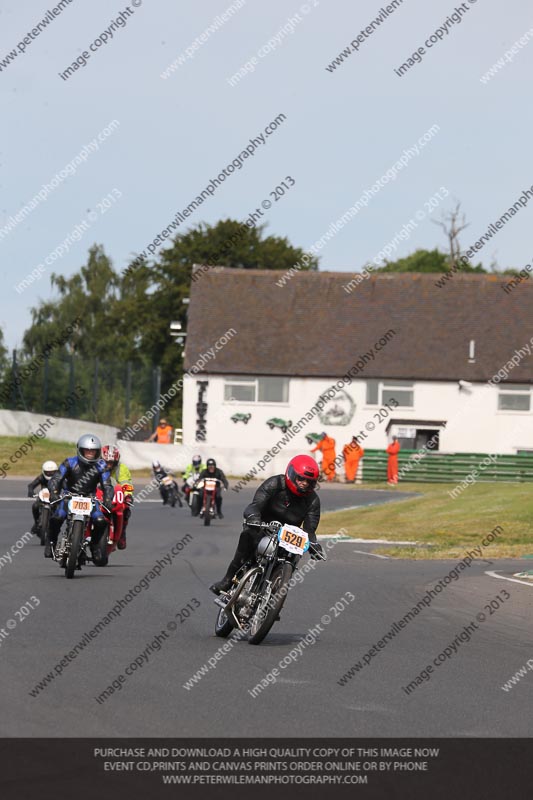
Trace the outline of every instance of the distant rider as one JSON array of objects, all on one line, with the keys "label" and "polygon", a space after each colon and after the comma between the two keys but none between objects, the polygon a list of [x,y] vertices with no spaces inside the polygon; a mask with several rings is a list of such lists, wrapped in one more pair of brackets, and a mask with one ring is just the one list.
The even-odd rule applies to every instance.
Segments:
[{"label": "distant rider", "polygon": [[253,557],[259,540],[265,534],[259,529],[251,526],[247,523],[255,523],[277,521],[302,527],[307,533],[315,551],[310,557],[319,559],[323,549],[317,542],[315,533],[320,520],[320,501],[315,489],[319,475],[319,468],[314,459],[307,455],[300,455],[295,457],[288,463],[285,475],[276,475],[265,480],[258,488],[251,503],[244,509],[244,523],[235,554],[223,578],[209,587],[216,595],[231,588],[233,576],[242,565]]},{"label": "distant rider", "polygon": [[[163,501],[163,505],[166,505],[169,501],[170,490],[163,482],[164,478],[171,476],[174,480],[173,474],[169,471],[166,471],[161,465],[159,461],[152,461],[152,468],[154,475],[154,477],[158,484],[159,491]],[[177,494],[177,500],[180,507],[183,505],[179,493],[179,489],[176,482]]]},{"label": "distant rider", "polygon": [[[63,491],[93,496],[98,486],[102,489],[103,497],[103,503],[107,508],[111,509],[114,493],[109,472],[105,463],[101,458],[102,447],[99,438],[91,434],[85,434],[80,437],[77,443],[77,455],[66,459],[61,465],[49,482],[50,497],[51,501],[58,499]],[[67,514],[64,500],[54,506],[54,511],[50,520],[49,535],[46,542],[44,555],[47,559],[52,557],[51,545],[56,545],[59,532]],[[95,500],[93,510],[91,514],[92,525],[91,540],[91,548],[93,555],[97,544],[106,532],[108,524],[101,510],[99,501]]]},{"label": "distant rider", "polygon": [[[33,497],[37,487],[44,488],[48,488],[49,481],[53,475],[58,469],[56,462],[49,460],[43,463],[40,474],[31,482],[28,485],[28,497]],[[31,529],[31,533],[37,535],[39,534],[39,519],[41,503],[37,498],[32,505],[32,512],[34,520],[34,523]]]},{"label": "distant rider", "polygon": [[220,519],[223,519],[222,508],[222,494],[221,483],[222,483],[226,491],[229,485],[226,477],[223,471],[217,467],[216,462],[213,458],[208,458],[206,464],[206,468],[201,471],[199,476],[199,480],[206,478],[216,478],[221,482],[217,484],[215,497],[215,501],[217,514]]},{"label": "distant rider", "polygon": [[117,544],[117,548],[122,550],[126,548],[126,530],[131,514],[131,510],[133,503],[133,488],[131,471],[120,459],[120,451],[116,445],[104,445],[102,448],[102,457],[106,464],[110,474],[113,485],[118,484],[122,485],[124,495],[124,499],[126,506],[123,513],[123,528],[122,535]]}]

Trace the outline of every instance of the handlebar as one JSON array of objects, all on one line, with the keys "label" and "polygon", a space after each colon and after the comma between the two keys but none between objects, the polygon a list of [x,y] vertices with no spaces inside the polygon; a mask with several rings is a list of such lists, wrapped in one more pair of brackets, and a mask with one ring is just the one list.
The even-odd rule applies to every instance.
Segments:
[{"label": "handlebar", "polygon": [[[283,523],[278,521],[264,522],[249,522],[245,520],[246,524],[250,526],[257,527],[261,529],[267,529],[273,532],[277,528],[282,527]],[[324,553],[317,550],[316,547],[316,543],[309,541],[309,549],[317,556],[318,560],[326,561],[327,559]]]}]

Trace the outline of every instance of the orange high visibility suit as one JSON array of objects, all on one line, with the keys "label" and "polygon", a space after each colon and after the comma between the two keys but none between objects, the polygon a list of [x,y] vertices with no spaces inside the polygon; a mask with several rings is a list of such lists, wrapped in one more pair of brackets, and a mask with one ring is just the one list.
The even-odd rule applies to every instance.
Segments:
[{"label": "orange high visibility suit", "polygon": [[326,435],[311,451],[312,452],[319,450],[322,452],[322,463],[321,468],[328,481],[333,481],[335,477],[335,457],[336,459],[335,446],[336,442],[333,438]]},{"label": "orange high visibility suit", "polygon": [[162,444],[169,444],[173,443],[173,427],[167,424],[165,425],[158,424],[156,431],[156,439],[157,443]]},{"label": "orange high visibility suit", "polygon": [[351,482],[355,481],[358,469],[360,459],[364,456],[364,449],[359,444],[351,442],[353,443],[346,444],[343,449],[343,453],[346,479],[347,482]]},{"label": "orange high visibility suit", "polygon": [[396,440],[389,445],[386,451],[389,455],[387,469],[387,481],[390,483],[398,483],[398,453],[400,449],[400,443]]}]

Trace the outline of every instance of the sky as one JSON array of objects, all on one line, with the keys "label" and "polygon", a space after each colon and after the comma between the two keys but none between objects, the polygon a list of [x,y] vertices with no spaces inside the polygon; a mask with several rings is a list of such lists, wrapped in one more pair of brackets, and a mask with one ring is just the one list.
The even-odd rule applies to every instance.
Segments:
[{"label": "sky", "polygon": [[[90,245],[100,243],[120,271],[210,184],[214,191],[175,231],[229,217],[243,221],[258,208],[268,234],[285,237],[295,246],[309,249],[363,196],[368,202],[320,246],[320,269],[355,274],[388,246],[393,260],[421,248],[447,247],[441,228],[432,223],[460,202],[469,226],[460,237],[464,251],[533,184],[531,154],[532,106],[529,101],[533,60],[533,9],[526,0],[464,0],[398,0],[396,9],[384,0],[270,0],[269,4],[255,0],[130,0],[130,6],[109,0],[71,0],[54,15],[58,2],[0,0],[0,93],[3,112],[0,136],[0,260],[3,283],[0,322],[8,348],[18,347],[31,320],[31,309],[55,296],[50,283],[52,271],[69,277],[85,263]],[[533,198],[477,254],[483,266],[522,268],[532,260],[531,227]],[[217,185],[210,183],[248,147],[252,152]],[[352,50],[334,69],[326,69],[345,48]],[[278,126],[261,142],[259,136],[278,117]],[[19,210],[37,196],[34,207],[17,219]],[[399,235],[411,218],[417,222],[401,240]],[[20,281],[33,273],[32,283],[21,288]],[[419,142],[430,129],[434,131],[422,147]],[[360,35],[378,17],[380,24]],[[64,74],[78,58],[78,69]],[[502,58],[494,73],[480,80]],[[166,240],[152,247],[159,253]],[[393,168],[404,154],[404,165]]]}]

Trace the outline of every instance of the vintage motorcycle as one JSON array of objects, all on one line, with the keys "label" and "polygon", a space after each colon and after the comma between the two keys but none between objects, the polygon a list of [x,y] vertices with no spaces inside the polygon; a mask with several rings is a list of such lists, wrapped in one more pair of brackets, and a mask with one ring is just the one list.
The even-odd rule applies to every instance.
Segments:
[{"label": "vintage motorcycle", "polygon": [[194,472],[189,475],[185,481],[183,488],[186,501],[188,503],[192,516],[198,516],[201,509],[201,501],[200,490],[196,485],[199,479],[200,473],[198,472]]},{"label": "vintage motorcycle", "polygon": [[167,503],[173,507],[178,503],[180,507],[184,507],[181,498],[181,494],[177,483],[172,474],[168,473],[161,481],[161,485],[165,487],[167,495]]},{"label": "vintage motorcycle", "polygon": [[257,545],[254,563],[247,562],[237,571],[230,589],[216,597],[214,601],[219,607],[215,628],[216,636],[227,637],[234,628],[239,629],[243,635],[248,635],[248,642],[255,645],[263,641],[277,619],[285,601],[292,575],[301,557],[309,550],[315,553],[320,560],[326,560],[324,555],[318,552],[310,541],[307,533],[299,527],[274,521],[269,523],[247,523],[263,530],[264,534]]},{"label": "vintage motorcycle", "polygon": [[221,481],[217,478],[205,477],[197,483],[196,488],[198,489],[200,497],[200,507],[199,516],[203,518],[204,526],[209,526],[212,520],[216,515],[216,496],[217,488]]},{"label": "vintage motorcycle", "polygon": [[51,510],[50,505],[50,493],[47,488],[43,488],[33,497],[39,499],[39,519],[38,523],[39,529],[38,535],[40,540],[40,544],[44,547],[50,519]]},{"label": "vintage motorcycle", "polygon": [[[105,566],[108,560],[107,551],[108,530],[101,535],[92,552],[90,547],[92,526],[91,515],[95,500],[92,496],[77,495],[67,493],[49,505],[53,505],[63,500],[68,501],[66,522],[55,546],[51,546],[53,557],[65,571],[65,577],[69,579],[73,578],[76,570],[81,570],[82,566],[91,561],[97,566]],[[104,511],[110,511],[101,506]]]}]

